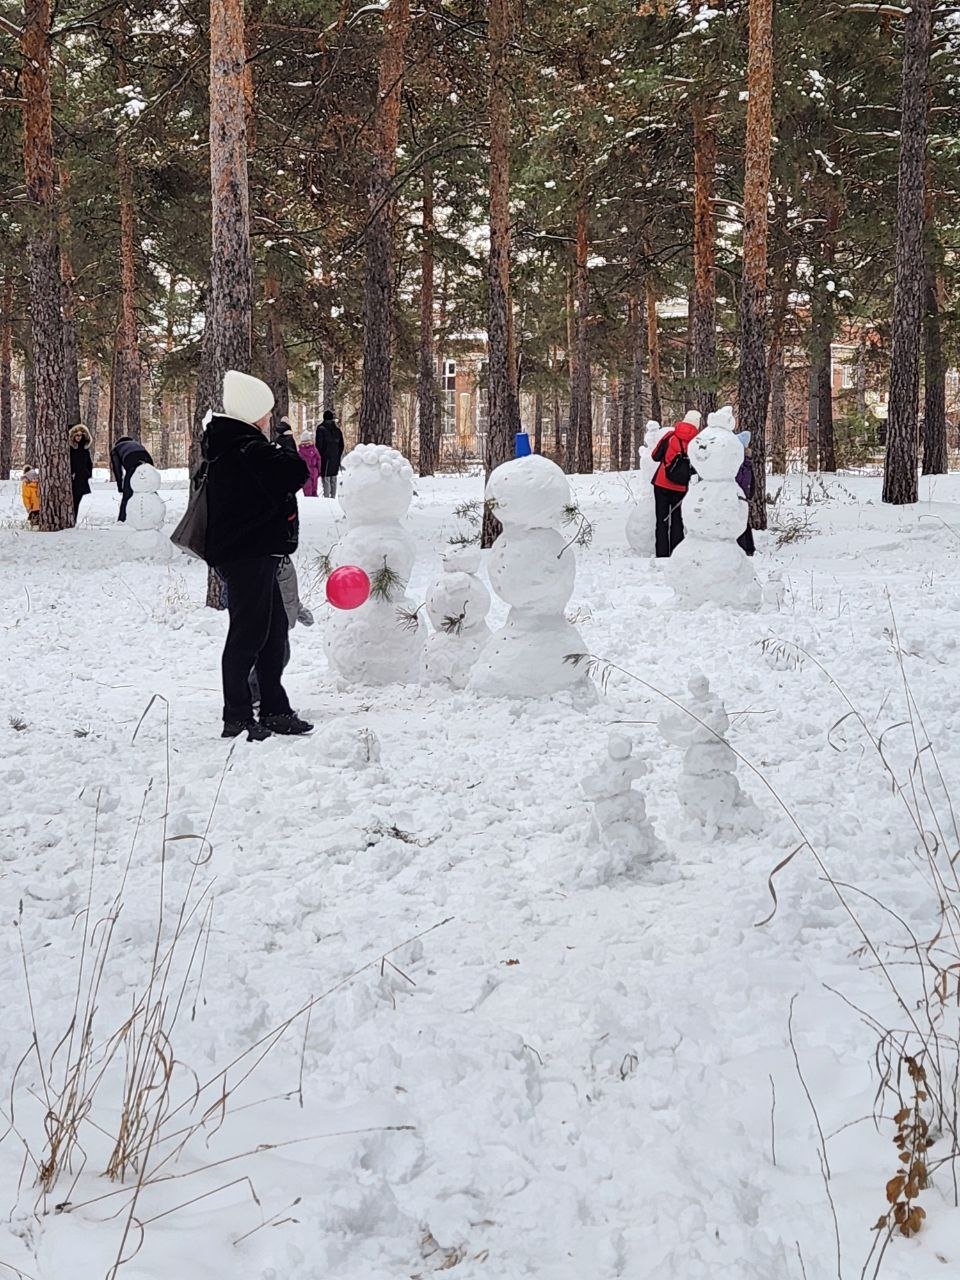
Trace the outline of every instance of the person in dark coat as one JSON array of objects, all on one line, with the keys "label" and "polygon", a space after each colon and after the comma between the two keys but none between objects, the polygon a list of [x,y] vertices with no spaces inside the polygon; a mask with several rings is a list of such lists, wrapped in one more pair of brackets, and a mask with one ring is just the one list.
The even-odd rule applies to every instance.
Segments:
[{"label": "person in dark coat", "polygon": [[[310,732],[313,727],[294,714],[281,680],[288,640],[288,622],[278,576],[283,559],[297,549],[299,526],[296,494],[310,474],[299,454],[288,421],[282,420],[276,441],[265,439],[275,398],[263,381],[230,369],[223,379],[223,412],[211,416],[200,446],[208,465],[206,558],[226,583],[229,627],[222,657],[223,703],[223,737],[237,737],[246,730],[249,740],[262,740],[274,733],[293,736]],[[255,668],[260,694],[259,722],[255,721],[249,678]]]},{"label": "person in dark coat", "polygon": [[335,499],[337,491],[337,481],[344,449],[344,438],[332,410],[325,410],[321,424],[316,431],[316,446],[320,454],[321,462],[320,474],[322,483],[323,496]]},{"label": "person in dark coat", "polygon": [[93,471],[93,461],[90,450],[92,439],[90,433],[83,424],[77,424],[70,429],[68,437],[70,448],[70,463],[74,516],[76,522],[82,497],[90,493],[90,482]]},{"label": "person in dark coat", "polygon": [[[754,466],[750,449],[750,434],[747,430],[737,434],[744,446],[744,459],[736,476],[736,480],[748,504],[753,496],[755,485],[755,477]],[[755,552],[753,531],[749,523],[749,507],[747,528],[737,539],[738,544],[748,556],[753,556]]]},{"label": "person in dark coat", "polygon": [[134,473],[144,463],[153,464],[152,456],[141,443],[126,435],[117,440],[110,454],[111,467],[121,498],[118,521],[125,522],[127,505],[132,495],[131,480]]},{"label": "person in dark coat", "polygon": [[673,431],[661,436],[651,453],[652,459],[661,463],[652,481],[654,487],[656,520],[655,549],[657,558],[668,558],[684,536],[681,508],[688,486],[672,481],[667,473],[670,465],[679,454],[687,452],[690,443],[696,436],[700,428],[701,416],[697,410],[690,410],[681,421],[675,424]]}]

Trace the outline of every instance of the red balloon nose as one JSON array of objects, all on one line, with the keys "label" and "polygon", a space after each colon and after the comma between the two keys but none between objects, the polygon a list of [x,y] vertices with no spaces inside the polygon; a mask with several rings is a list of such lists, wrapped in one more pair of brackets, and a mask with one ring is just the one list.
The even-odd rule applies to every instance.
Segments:
[{"label": "red balloon nose", "polygon": [[369,598],[371,590],[370,580],[366,572],[358,566],[343,566],[333,571],[327,579],[326,588],[327,601],[337,609],[350,610],[360,607]]}]

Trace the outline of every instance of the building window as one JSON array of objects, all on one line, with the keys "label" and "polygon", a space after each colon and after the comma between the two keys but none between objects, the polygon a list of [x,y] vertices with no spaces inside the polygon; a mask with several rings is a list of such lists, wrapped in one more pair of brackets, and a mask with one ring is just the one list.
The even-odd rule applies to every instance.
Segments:
[{"label": "building window", "polygon": [[843,363],[841,366],[841,387],[845,390],[853,389],[856,385],[856,369],[854,365],[850,363]]},{"label": "building window", "polygon": [[442,430],[445,435],[452,435],[456,433],[457,421],[456,375],[457,369],[455,360],[443,360],[442,394]]}]

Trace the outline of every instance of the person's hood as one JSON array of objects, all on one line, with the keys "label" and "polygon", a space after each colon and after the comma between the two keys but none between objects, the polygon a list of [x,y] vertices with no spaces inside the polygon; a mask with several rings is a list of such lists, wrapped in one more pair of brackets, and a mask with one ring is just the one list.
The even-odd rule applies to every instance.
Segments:
[{"label": "person's hood", "polygon": [[695,438],[699,431],[698,427],[693,424],[684,421],[680,421],[675,424],[674,431],[678,439],[684,444],[688,444]]},{"label": "person's hood", "polygon": [[68,430],[68,439],[73,445],[73,437],[78,434],[81,436],[82,443],[88,446],[92,443],[92,438],[88,429],[82,424],[76,424]]},{"label": "person's hood", "polygon": [[253,442],[263,442],[265,438],[262,432],[254,426],[238,419],[229,417],[223,414],[212,414],[205,430],[202,443],[203,456],[211,461],[234,449]]}]

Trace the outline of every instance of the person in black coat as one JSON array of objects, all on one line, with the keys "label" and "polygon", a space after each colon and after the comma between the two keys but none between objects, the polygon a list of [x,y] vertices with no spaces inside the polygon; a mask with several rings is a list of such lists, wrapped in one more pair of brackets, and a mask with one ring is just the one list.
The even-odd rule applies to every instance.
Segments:
[{"label": "person in black coat", "polygon": [[344,449],[344,438],[341,430],[337,424],[333,411],[325,410],[321,424],[316,431],[315,443],[321,457],[320,473],[324,497],[335,498],[337,491],[337,481]]},{"label": "person in black coat", "polygon": [[125,522],[127,505],[132,496],[131,479],[137,468],[145,463],[153,465],[152,456],[141,443],[126,435],[117,440],[110,454],[111,467],[121,498],[118,521]]},{"label": "person in black coat", "polygon": [[77,518],[82,497],[90,493],[90,482],[93,471],[93,461],[90,450],[92,439],[90,433],[83,424],[77,424],[70,429],[68,437],[70,448],[70,466],[75,523]]},{"label": "person in black coat", "polygon": [[[299,528],[296,493],[310,476],[307,466],[299,456],[289,423],[282,419],[276,442],[265,439],[275,398],[267,385],[259,379],[231,370],[224,376],[222,413],[212,415],[202,438],[202,453],[207,462],[207,513],[206,558],[225,582],[230,623],[222,657],[223,737],[237,737],[246,729],[249,740],[261,740],[275,733],[287,735],[309,733],[313,727],[294,714],[281,680],[288,637],[288,623],[277,575],[283,559],[297,549]],[[255,668],[260,694],[260,723],[254,719],[249,677]]]}]

